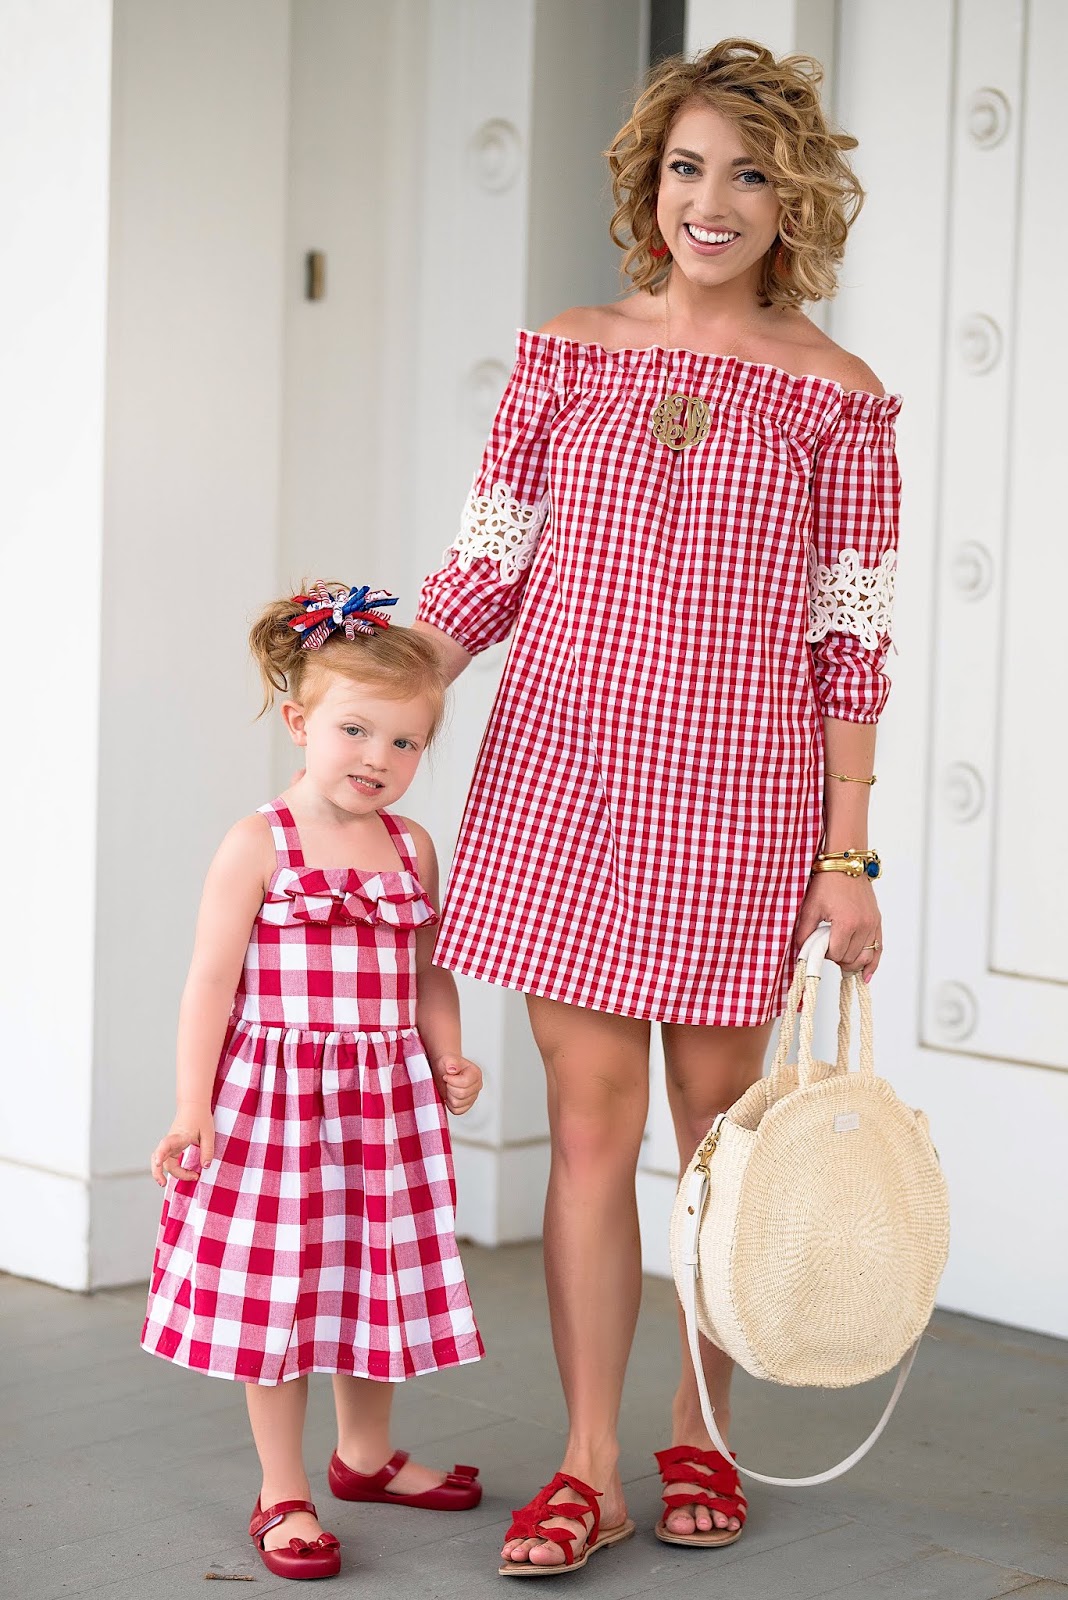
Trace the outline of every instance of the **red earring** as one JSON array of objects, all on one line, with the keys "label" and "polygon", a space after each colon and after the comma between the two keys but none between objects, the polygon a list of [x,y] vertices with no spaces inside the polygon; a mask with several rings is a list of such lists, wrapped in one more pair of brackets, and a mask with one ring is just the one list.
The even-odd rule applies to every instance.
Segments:
[{"label": "red earring", "polygon": [[774,259],[774,270],[785,277],[788,267],[788,253],[784,244],[780,243],[776,251]]},{"label": "red earring", "polygon": [[669,254],[668,245],[664,244],[660,246],[649,245],[649,249],[654,258],[661,259]]}]

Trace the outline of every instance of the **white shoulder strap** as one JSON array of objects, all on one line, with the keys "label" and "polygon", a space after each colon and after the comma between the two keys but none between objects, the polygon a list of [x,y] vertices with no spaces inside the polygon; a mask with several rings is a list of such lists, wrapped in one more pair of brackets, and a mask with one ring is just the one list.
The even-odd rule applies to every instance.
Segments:
[{"label": "white shoulder strap", "polygon": [[[686,1196],[687,1215],[679,1289],[684,1312],[687,1335],[705,1425],[718,1450],[730,1460],[728,1447],[720,1435],[708,1392],[701,1359],[696,1304],[696,1287],[698,1272],[698,1238],[708,1190],[708,1175],[698,1166],[691,1173]],[[784,1478],[759,1473],[736,1462],[738,1471],[759,1482],[776,1486],[795,1487],[814,1486],[829,1482],[847,1472],[865,1456],[884,1431],[903,1389],[919,1347],[918,1340],[907,1353],[900,1364],[894,1389],[878,1423],[863,1443],[841,1462],[821,1473],[795,1478]]]}]

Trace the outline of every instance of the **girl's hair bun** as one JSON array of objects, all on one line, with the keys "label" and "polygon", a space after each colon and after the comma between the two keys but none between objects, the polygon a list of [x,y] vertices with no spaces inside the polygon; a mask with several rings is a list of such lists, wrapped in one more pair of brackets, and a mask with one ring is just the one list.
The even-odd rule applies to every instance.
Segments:
[{"label": "girl's hair bun", "polygon": [[441,724],[448,679],[430,638],[410,628],[389,625],[388,619],[377,614],[378,608],[396,604],[396,597],[384,590],[360,589],[329,581],[302,582],[298,594],[269,603],[254,621],[249,634],[250,649],[260,673],[264,697],[260,717],[269,709],[278,694],[287,696],[309,708],[321,694],[328,674],[336,672],[392,699],[427,698],[433,707],[432,736]]}]

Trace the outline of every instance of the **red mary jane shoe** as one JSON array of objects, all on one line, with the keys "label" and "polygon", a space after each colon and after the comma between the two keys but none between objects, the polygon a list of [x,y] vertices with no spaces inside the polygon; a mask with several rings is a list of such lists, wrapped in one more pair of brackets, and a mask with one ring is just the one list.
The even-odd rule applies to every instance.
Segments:
[{"label": "red mary jane shoe", "polygon": [[457,1464],[441,1484],[417,1494],[392,1493],[387,1487],[410,1458],[407,1452],[397,1451],[378,1472],[368,1475],[358,1473],[345,1464],[336,1452],[332,1455],[328,1470],[328,1481],[334,1495],[342,1500],[396,1504],[414,1508],[456,1511],[472,1509],[480,1503],[483,1487],[477,1482],[478,1467]]},{"label": "red mary jane shoe", "polygon": [[313,1543],[294,1537],[284,1546],[268,1549],[264,1547],[263,1535],[281,1522],[289,1512],[305,1511],[317,1517],[315,1506],[310,1501],[298,1500],[281,1501],[264,1511],[258,1499],[250,1523],[249,1532],[267,1569],[282,1578],[303,1580],[333,1577],[339,1573],[341,1562],[341,1546],[333,1534],[324,1531]]}]

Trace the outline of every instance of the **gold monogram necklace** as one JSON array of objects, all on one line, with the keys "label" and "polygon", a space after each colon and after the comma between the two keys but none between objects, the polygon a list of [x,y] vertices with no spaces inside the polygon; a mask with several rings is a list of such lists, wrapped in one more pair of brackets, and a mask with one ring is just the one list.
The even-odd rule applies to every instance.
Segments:
[{"label": "gold monogram necklace", "polygon": [[[679,451],[689,446],[699,444],[707,437],[711,423],[710,407],[704,399],[681,392],[669,392],[659,401],[652,414],[651,421],[652,430],[657,440],[673,451]],[[664,364],[666,369],[671,354],[670,325],[669,277],[664,284]],[[716,353],[725,358],[734,355],[757,318],[754,314],[744,322],[736,338],[727,350]]]}]

